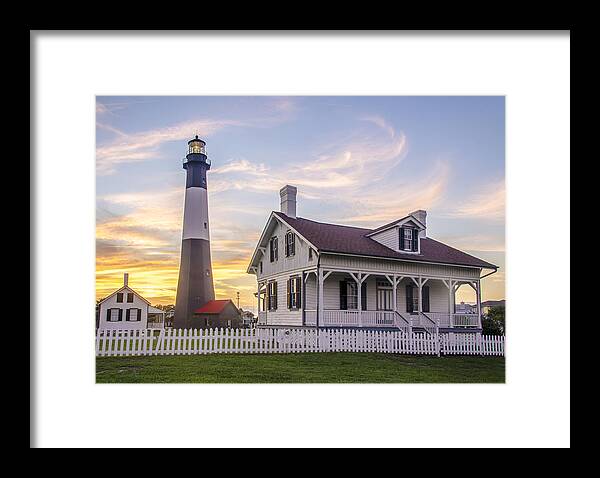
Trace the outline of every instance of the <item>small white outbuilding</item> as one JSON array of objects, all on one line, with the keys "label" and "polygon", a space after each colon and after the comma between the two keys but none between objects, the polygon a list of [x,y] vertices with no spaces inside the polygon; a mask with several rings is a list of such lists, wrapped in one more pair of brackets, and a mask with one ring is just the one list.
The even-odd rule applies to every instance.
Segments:
[{"label": "small white outbuilding", "polygon": [[124,273],[124,285],[102,300],[99,304],[99,315],[98,328],[104,330],[133,330],[151,328],[164,328],[164,311],[152,307],[148,301],[128,285],[128,274]]}]

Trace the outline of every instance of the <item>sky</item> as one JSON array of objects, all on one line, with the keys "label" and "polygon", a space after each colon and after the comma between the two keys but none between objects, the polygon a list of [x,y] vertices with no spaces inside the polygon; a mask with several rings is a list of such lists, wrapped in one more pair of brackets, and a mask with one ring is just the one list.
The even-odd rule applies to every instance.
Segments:
[{"label": "sky", "polygon": [[[129,285],[154,304],[174,304],[178,277],[185,179],[182,163],[188,143],[196,134],[206,141],[206,151],[213,165],[207,176],[212,260],[216,299],[235,298],[239,291],[241,308],[255,310],[256,277],[246,273],[250,258],[271,210],[279,210],[279,189],[288,183],[298,187],[297,215],[318,221],[372,228],[402,217],[418,208],[427,210],[428,236],[500,266],[499,271],[482,281],[482,300],[504,299],[505,286],[505,97],[385,97],[381,96],[321,97],[198,97],[119,97],[97,96],[96,101],[96,298],[104,297],[122,285],[124,271],[129,273]],[[475,301],[475,294],[467,285],[458,290],[457,300]]]}]

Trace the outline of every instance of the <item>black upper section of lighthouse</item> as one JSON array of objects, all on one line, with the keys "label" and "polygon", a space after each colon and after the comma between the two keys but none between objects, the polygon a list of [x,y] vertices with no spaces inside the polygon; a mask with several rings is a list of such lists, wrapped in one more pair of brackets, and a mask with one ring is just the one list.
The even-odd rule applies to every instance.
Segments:
[{"label": "black upper section of lighthouse", "polygon": [[186,188],[195,187],[207,188],[206,171],[210,169],[210,161],[207,157],[205,149],[206,143],[196,135],[195,138],[188,142],[188,153],[183,163],[183,168],[187,170],[186,184]]}]

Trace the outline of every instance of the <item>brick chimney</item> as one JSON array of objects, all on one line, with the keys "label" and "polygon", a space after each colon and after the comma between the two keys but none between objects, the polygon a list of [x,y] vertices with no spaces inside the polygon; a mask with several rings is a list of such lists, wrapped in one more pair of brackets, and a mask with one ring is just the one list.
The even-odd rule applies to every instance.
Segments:
[{"label": "brick chimney", "polygon": [[290,185],[285,185],[280,191],[280,200],[281,198],[280,207],[280,211],[287,216],[292,218],[296,218],[296,204],[297,188]]},{"label": "brick chimney", "polygon": [[124,286],[128,286],[128,273],[124,273],[124,278],[123,280]]},{"label": "brick chimney", "polygon": [[[417,219],[426,227],[427,227],[427,212],[424,210],[417,210],[412,212],[409,214],[413,216]],[[422,237],[426,237],[426,229],[422,231],[421,230],[419,236]]]}]

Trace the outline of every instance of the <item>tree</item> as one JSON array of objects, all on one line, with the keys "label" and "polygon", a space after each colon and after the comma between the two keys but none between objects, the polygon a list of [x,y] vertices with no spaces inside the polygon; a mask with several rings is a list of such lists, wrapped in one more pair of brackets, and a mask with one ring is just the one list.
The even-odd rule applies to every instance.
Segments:
[{"label": "tree", "polygon": [[505,307],[495,306],[491,307],[487,315],[482,318],[482,327],[484,335],[505,335]]}]

